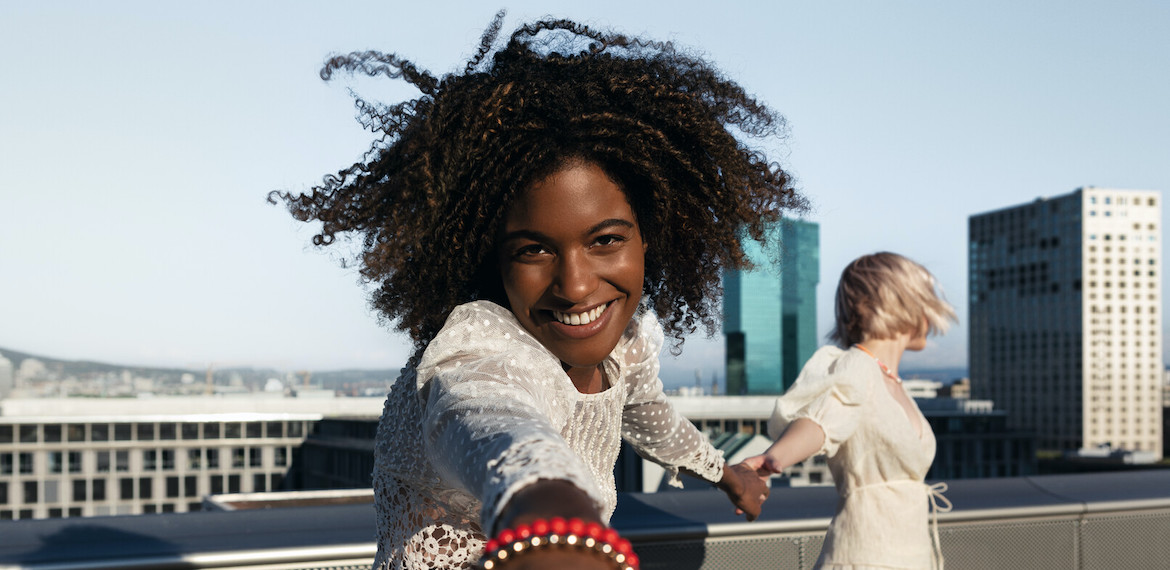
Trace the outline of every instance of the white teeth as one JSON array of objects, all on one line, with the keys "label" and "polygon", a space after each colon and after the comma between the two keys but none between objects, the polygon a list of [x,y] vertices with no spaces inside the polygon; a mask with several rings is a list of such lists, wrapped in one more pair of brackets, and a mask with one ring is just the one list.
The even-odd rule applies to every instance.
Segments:
[{"label": "white teeth", "polygon": [[608,305],[603,305],[588,311],[573,314],[556,311],[552,311],[555,318],[561,323],[571,325],[583,325],[588,324],[597,319],[604,311]]}]

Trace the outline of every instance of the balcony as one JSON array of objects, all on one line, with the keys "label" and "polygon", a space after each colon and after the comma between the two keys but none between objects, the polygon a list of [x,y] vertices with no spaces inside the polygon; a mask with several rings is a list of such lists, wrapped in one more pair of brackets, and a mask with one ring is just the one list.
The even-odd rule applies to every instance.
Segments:
[{"label": "balcony", "polygon": [[[1165,569],[1170,554],[1170,469],[1124,472],[954,481],[947,495],[956,508],[937,517],[948,570],[1028,569]],[[374,555],[372,506],[365,503],[173,514],[0,522],[0,570],[20,568],[43,570],[132,569],[365,569]],[[805,569],[813,566],[836,501],[833,488],[775,488],[761,520],[750,524],[734,516],[725,498],[717,490],[623,495],[612,523],[634,542],[645,569],[697,570],[774,568]]]}]

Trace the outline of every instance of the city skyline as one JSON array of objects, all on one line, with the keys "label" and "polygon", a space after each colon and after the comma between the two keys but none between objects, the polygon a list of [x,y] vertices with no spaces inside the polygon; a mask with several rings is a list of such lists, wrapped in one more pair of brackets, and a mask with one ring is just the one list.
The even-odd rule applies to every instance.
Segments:
[{"label": "city skyline", "polygon": [[[0,3],[0,46],[14,56],[0,100],[0,268],[0,347],[58,358],[197,369],[244,365],[285,369],[398,368],[411,350],[404,336],[377,325],[355,270],[339,268],[338,253],[312,250],[312,230],[264,201],[269,190],[302,190],[357,159],[371,141],[355,122],[347,87],[392,102],[416,95],[394,81],[343,80],[324,85],[316,72],[330,53],[374,49],[398,53],[439,74],[460,68],[497,8],[470,4],[393,5],[384,2],[352,3],[349,13],[310,3],[209,3],[185,7],[136,2],[107,5]],[[1098,3],[939,5],[924,2],[749,5],[731,4],[715,12],[698,2],[651,5],[519,2],[510,5],[504,31],[548,13],[661,40],[697,51],[788,120],[789,138],[771,154],[794,172],[813,206],[806,218],[822,227],[817,336],[822,339],[830,326],[836,277],[849,259],[881,249],[903,253],[932,269],[959,313],[960,323],[921,354],[908,355],[904,367],[960,367],[967,362],[967,216],[1089,186],[1166,191],[1170,186],[1164,158],[1170,155],[1170,76],[1170,7],[1151,3],[1104,5]],[[664,374],[722,378],[723,337],[688,339],[681,357],[664,356]]]}]

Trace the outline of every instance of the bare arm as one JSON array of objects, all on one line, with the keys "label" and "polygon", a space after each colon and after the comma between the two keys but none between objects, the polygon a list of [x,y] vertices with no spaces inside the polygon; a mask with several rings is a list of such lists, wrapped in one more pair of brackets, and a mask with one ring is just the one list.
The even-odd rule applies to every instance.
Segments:
[{"label": "bare arm", "polygon": [[824,431],[817,423],[807,418],[800,418],[790,424],[777,440],[761,455],[747,458],[741,464],[753,469],[760,477],[766,478],[808,458],[820,450],[825,440]]},{"label": "bare arm", "polygon": [[[530,524],[537,519],[549,519],[553,517],[580,518],[587,522],[601,522],[601,517],[592,498],[567,480],[538,480],[517,492],[507,504],[497,520],[499,528],[513,528],[521,524]],[[586,549],[545,549],[528,552],[505,565],[509,570],[537,570],[551,568],[570,570],[610,570],[614,566],[604,558]]]}]

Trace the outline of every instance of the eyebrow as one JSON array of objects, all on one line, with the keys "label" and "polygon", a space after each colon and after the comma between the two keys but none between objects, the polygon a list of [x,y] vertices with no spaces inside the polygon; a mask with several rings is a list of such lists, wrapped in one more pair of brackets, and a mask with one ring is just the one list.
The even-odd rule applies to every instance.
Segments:
[{"label": "eyebrow", "polygon": [[[584,235],[591,235],[616,226],[624,228],[631,229],[635,227],[634,223],[628,220],[617,218],[611,218],[602,221],[589,228]],[[543,241],[547,240],[547,236],[539,232],[522,229],[504,234],[501,238],[501,243],[517,239],[529,239],[535,241]]]}]

